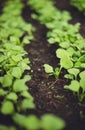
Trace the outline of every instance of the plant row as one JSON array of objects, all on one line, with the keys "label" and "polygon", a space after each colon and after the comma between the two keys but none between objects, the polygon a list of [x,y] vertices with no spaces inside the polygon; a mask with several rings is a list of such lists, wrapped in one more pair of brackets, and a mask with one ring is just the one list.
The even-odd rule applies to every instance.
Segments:
[{"label": "plant row", "polygon": [[[19,129],[32,130],[37,130],[41,128],[45,130],[61,130],[65,125],[64,121],[60,118],[54,116],[50,114],[43,115],[40,120],[36,115],[25,115],[20,113],[24,113],[29,109],[34,109],[35,107],[34,100],[30,93],[29,92],[29,88],[26,84],[30,79],[31,81],[31,77],[28,73],[28,75],[23,75],[24,71],[27,70],[29,71],[31,69],[30,66],[30,61],[28,57],[27,58],[27,53],[24,49],[24,45],[27,44],[29,44],[32,39],[33,41],[33,31],[35,30],[33,26],[29,23],[26,23],[21,16],[22,10],[24,8],[24,4],[19,0],[11,1],[13,0],[7,0],[5,3],[2,14],[1,13],[0,20],[0,113],[4,115],[10,115],[12,119],[19,127]],[[14,126],[5,126],[0,124],[0,129],[7,130],[15,130],[18,129]]]},{"label": "plant row", "polygon": [[41,1],[35,0],[29,0],[28,3],[31,7],[32,9],[36,11],[36,13],[32,14],[32,18],[39,20],[41,24],[44,24],[49,30],[47,33],[48,43],[51,44],[56,44],[56,49],[57,47],[56,53],[56,57],[61,60],[60,61],[56,66],[57,66],[55,69],[51,66],[47,64],[44,65],[45,69],[45,71],[51,75],[54,75],[56,79],[58,79],[63,69],[67,70],[64,76],[64,80],[69,79],[67,80],[71,83],[66,85],[65,84],[64,88],[70,90],[74,93],[78,95],[79,101],[83,101],[85,97],[85,38],[83,38],[79,32],[80,27],[80,23],[76,23],[75,25],[70,24],[69,21],[70,20],[72,19],[70,13],[67,11],[61,11],[54,6],[52,0],[44,1],[46,0]]}]

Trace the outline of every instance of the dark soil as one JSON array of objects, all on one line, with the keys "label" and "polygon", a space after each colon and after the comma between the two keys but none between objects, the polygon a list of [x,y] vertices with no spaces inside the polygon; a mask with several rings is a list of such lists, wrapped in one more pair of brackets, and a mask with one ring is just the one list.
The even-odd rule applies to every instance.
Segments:
[{"label": "dark soil", "polygon": [[[79,103],[77,97],[70,92],[66,90],[63,89],[64,84],[68,83],[67,82],[63,77],[65,71],[63,70],[58,80],[55,83],[55,79],[53,76],[49,77],[44,71],[43,65],[46,63],[47,63],[55,67],[57,66],[59,62],[55,55],[55,51],[57,48],[57,46],[48,44],[46,36],[46,32],[49,31],[44,27],[46,26],[40,25],[40,23],[38,21],[31,19],[31,13],[34,12],[34,11],[29,8],[31,7],[25,6],[24,10],[23,8],[22,16],[26,22],[30,22],[36,27],[36,31],[34,33],[35,38],[30,45],[26,45],[25,48],[28,53],[28,57],[30,58],[31,64],[31,72],[28,72],[32,75],[32,79],[28,84],[28,85],[30,89],[30,93],[33,95],[36,106],[36,108],[35,110],[26,112],[26,114],[29,113],[33,113],[40,117],[42,115],[46,113],[52,113],[65,119],[67,126],[64,130],[84,130],[85,128],[85,118],[82,119],[80,116],[80,111],[83,111],[85,114],[85,102],[82,104]],[[85,16],[76,9],[69,4],[69,0],[62,0],[62,2],[59,1],[61,0],[57,0],[57,3],[55,0],[55,6],[62,10],[69,10],[73,18],[71,22],[72,23],[80,22],[81,23],[81,27],[80,31],[83,36],[85,36]],[[10,120],[8,120],[8,124],[12,123],[9,117],[6,118]],[[4,116],[2,120],[6,120]],[[1,122],[7,124],[3,121],[1,121]],[[26,1],[24,0],[23,0],[24,2]],[[1,116],[0,116],[1,118],[3,117]]]}]

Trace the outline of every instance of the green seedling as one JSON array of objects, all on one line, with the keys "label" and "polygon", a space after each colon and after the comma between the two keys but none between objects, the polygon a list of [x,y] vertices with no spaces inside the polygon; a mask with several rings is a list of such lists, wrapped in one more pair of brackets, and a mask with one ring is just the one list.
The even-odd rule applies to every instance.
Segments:
[{"label": "green seedling", "polygon": [[54,75],[56,79],[58,79],[61,69],[57,68],[56,67],[54,71],[53,67],[48,64],[44,64],[44,68],[46,73],[47,73],[51,76],[52,75]]},{"label": "green seedling", "polygon": [[[50,75],[54,75],[56,79],[57,78],[58,78],[62,70],[62,68],[66,70],[67,73],[63,76],[69,80],[71,80],[71,84],[65,87],[69,89],[73,92],[78,94],[79,99],[81,102],[84,98],[84,81],[82,77],[81,79],[80,72],[82,71],[80,70],[85,68],[85,39],[80,35],[79,31],[80,27],[80,23],[76,23],[75,25],[69,24],[69,22],[68,22],[71,18],[70,14],[66,11],[61,11],[54,7],[52,2],[48,1],[46,5],[48,6],[44,6],[44,2],[46,1],[43,1],[43,3],[38,1],[39,0],[29,0],[28,3],[31,7],[33,9],[38,13],[32,15],[35,19],[39,20],[42,25],[42,23],[50,30],[47,32],[48,42],[51,44],[56,44],[58,48],[59,47],[56,51],[56,57],[60,59],[60,63],[57,65],[61,67],[56,67],[55,69],[51,66],[47,64],[44,65],[45,71],[47,73]],[[71,0],[74,5],[79,7],[80,10],[84,10],[84,4],[81,0],[81,3],[80,0],[76,1],[77,0]],[[83,92],[80,93],[80,89],[81,87]],[[50,6],[50,10],[47,14],[47,9],[48,11]],[[80,81],[79,79],[80,76]]]},{"label": "green seedling", "polygon": [[[65,85],[64,88],[67,89],[71,90],[73,93],[77,93],[78,97],[80,102],[82,102],[85,97],[85,79],[84,81],[85,77],[85,71],[83,71],[79,74],[80,78],[80,81],[74,80],[72,80],[70,85]],[[82,91],[79,90],[82,89]]]}]

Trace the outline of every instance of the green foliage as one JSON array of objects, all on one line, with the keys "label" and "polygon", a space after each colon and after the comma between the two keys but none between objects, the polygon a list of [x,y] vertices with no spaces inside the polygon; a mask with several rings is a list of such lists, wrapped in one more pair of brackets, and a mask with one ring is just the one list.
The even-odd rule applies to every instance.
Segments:
[{"label": "green foliage", "polygon": [[12,71],[12,76],[16,78],[20,78],[22,76],[21,69],[18,67],[14,67]]},{"label": "green foliage", "polygon": [[36,108],[35,107],[33,100],[31,100],[32,98],[31,99],[27,98],[29,99],[24,99],[21,104],[20,108],[23,110],[32,109]]},{"label": "green foliage", "polygon": [[10,101],[4,101],[1,108],[1,112],[6,115],[9,114],[13,114],[14,112],[14,106],[12,102]]},{"label": "green foliage", "polygon": [[[22,47],[18,45],[16,45],[12,43],[4,43],[6,44],[1,44],[0,47],[1,47],[0,52],[1,52],[0,55],[0,71],[6,71],[12,75],[13,76],[17,78],[20,78],[22,74],[24,71],[24,70],[28,69],[26,70],[30,70],[30,67],[28,66],[29,62],[30,64],[29,59],[25,58],[24,56],[26,53]],[[17,71],[17,75],[16,73]]]},{"label": "green foliage", "polygon": [[0,125],[0,130],[16,130],[16,128],[12,126],[9,127],[9,126]]},{"label": "green foliage", "polygon": [[[36,14],[32,14],[32,17],[35,19],[39,20],[41,24],[44,24],[48,29],[47,35],[49,44],[56,44],[58,48],[56,51],[56,57],[60,59],[60,62],[55,66],[57,66],[54,70],[52,66],[45,64],[44,66],[46,74],[47,73],[51,75],[53,75],[57,78],[58,78],[62,70],[62,68],[66,70],[66,74],[64,76],[65,78],[70,79],[71,83],[70,85],[65,86],[65,88],[67,88],[72,91],[78,94],[79,100],[81,101],[84,99],[85,95],[85,86],[84,77],[81,77],[82,70],[85,69],[85,38],[83,38],[79,32],[80,27],[80,23],[76,23],[75,25],[70,24],[69,21],[71,18],[71,17],[68,11],[61,11],[54,7],[52,0],[48,0],[48,1],[43,0],[43,2],[36,0],[29,0],[28,3],[31,7],[33,9],[37,12]],[[78,7],[79,7],[79,9],[83,11],[85,10],[85,6],[84,1],[80,0],[71,0],[74,5]],[[80,89],[81,87],[83,92],[80,93]],[[79,74],[80,76],[80,81],[79,78]],[[46,6],[43,5],[47,4],[46,5]]]},{"label": "green foliage", "polygon": [[[7,0],[5,3],[4,7],[0,16],[0,86],[1,84],[0,91],[0,97],[3,97],[3,100],[1,100],[0,105],[0,111],[1,113],[6,115],[10,114],[10,115],[14,114],[16,110],[23,111],[21,110],[25,111],[27,109],[31,109],[35,107],[33,97],[29,94],[28,87],[25,83],[32,79],[30,75],[22,76],[25,70],[29,70],[31,69],[29,65],[30,63],[29,58],[26,58],[26,56],[27,52],[24,50],[23,45],[29,43],[33,39],[33,35],[32,32],[34,31],[34,27],[30,24],[25,22],[21,16],[22,10],[24,6],[24,4],[19,0],[18,1],[16,0],[13,2],[11,0]],[[21,108],[19,108],[19,104],[21,103],[22,104]],[[5,129],[5,125],[4,128],[2,129]],[[22,40],[19,39],[22,38]],[[6,128],[7,129],[10,127]]]},{"label": "green foliage", "polygon": [[79,82],[75,80],[72,80],[70,85],[65,85],[64,88],[67,89],[68,89],[74,92],[79,92],[79,87],[80,89]]},{"label": "green foliage", "polygon": [[2,77],[0,77],[0,81],[4,88],[6,87],[10,87],[12,85],[12,81],[13,79],[12,75],[8,74],[7,74]]},{"label": "green foliage", "polygon": [[[3,9],[3,13],[0,17],[0,40],[4,42],[6,40],[12,36],[14,38],[11,38],[12,42],[16,42],[16,40],[18,43],[19,44],[24,45],[26,43],[30,43],[30,40],[34,39],[33,38],[32,32],[34,29],[31,24],[26,23],[21,16],[21,12],[24,6],[20,0],[16,1],[18,0],[15,0],[12,4],[12,1],[11,0],[7,0],[9,1],[5,2],[5,5]],[[18,39],[16,38],[21,38],[26,31],[27,35],[24,36],[21,43],[20,44],[17,40]],[[16,20],[17,18],[17,22]]]},{"label": "green foliage", "polygon": [[41,120],[41,124],[43,129],[46,130],[60,130],[64,128],[65,127],[65,123],[61,118],[57,117],[53,116],[55,115],[48,114],[50,115],[47,114],[43,116]]},{"label": "green foliage", "polygon": [[13,85],[13,91],[16,92],[22,92],[28,90],[28,88],[26,84],[25,83],[25,82],[30,80],[30,76],[29,75],[27,79],[27,76],[26,76],[22,79],[16,79]]},{"label": "green foliage", "polygon": [[73,66],[73,63],[70,57],[68,52],[66,50],[62,49],[58,49],[56,53],[57,57],[60,58],[60,62],[61,68],[69,69],[70,68]]},{"label": "green foliage", "polygon": [[66,21],[66,20],[70,20],[71,18],[68,12],[66,12],[66,11],[62,13],[62,18],[60,14],[60,13],[53,5],[53,4],[52,0],[46,0],[48,1],[44,0],[42,1],[34,0],[29,0],[28,3],[31,7],[33,9],[35,9],[38,14],[39,15],[33,14],[32,13],[32,17],[39,20],[40,22],[44,24],[45,23],[46,24],[47,22],[47,24],[51,21],[56,20],[58,18],[60,21],[62,19]]},{"label": "green foliage", "polygon": [[44,66],[45,72],[49,74],[50,75],[54,75],[57,80],[59,76],[59,75],[61,71],[62,67],[60,67],[60,69],[56,67],[55,69],[51,66],[48,64],[44,64]]},{"label": "green foliage", "polygon": [[45,72],[51,75],[54,73],[53,67],[47,64],[44,64]]},{"label": "green foliage", "polygon": [[22,91],[24,92],[21,92],[21,96],[27,98],[31,99],[32,101],[33,99],[34,98],[30,95],[31,94],[26,91]]},{"label": "green foliage", "polygon": [[79,9],[79,10],[84,12],[85,14],[85,1],[83,0],[71,0],[71,4]]},{"label": "green foliage", "polygon": [[18,98],[17,94],[13,92],[9,92],[11,93],[7,94],[6,99],[13,101],[15,101],[16,102]]},{"label": "green foliage", "polygon": [[68,21],[63,21],[61,18],[61,21],[57,20],[52,22],[56,22],[54,23],[49,23],[54,25],[55,26],[50,28],[49,26],[47,27],[53,31],[50,31],[47,33],[48,41],[50,44],[54,44],[54,43],[58,44],[63,48],[68,48],[72,42],[73,43],[76,39],[77,35],[77,33],[79,30],[80,24],[78,23],[74,25],[74,26],[69,24]]},{"label": "green foliage", "polygon": [[82,71],[80,74],[80,85],[82,88],[84,94],[85,92],[85,71]]},{"label": "green foliage", "polygon": [[80,72],[79,69],[75,68],[72,68],[67,70],[69,74],[64,75],[65,78],[70,79],[75,79],[76,80],[79,73]]},{"label": "green foliage", "polygon": [[30,129],[31,130],[37,130],[41,128],[41,129],[46,130],[53,130],[51,129],[56,130],[60,130],[64,128],[65,126],[65,122],[60,118],[50,114],[46,114],[42,116],[40,120],[34,115],[24,116],[20,114],[15,114],[13,117],[13,119],[16,123],[24,128],[26,128],[26,130]]},{"label": "green foliage", "polygon": [[[79,75],[80,79],[79,81],[75,80],[72,80],[70,85],[65,85],[64,88],[67,89],[71,90],[72,92],[77,93],[80,103],[81,102],[84,100],[85,96],[85,71],[82,71]],[[76,74],[78,74],[78,72],[79,70],[76,71],[77,73]],[[74,75],[75,73],[75,72],[74,68],[73,71],[74,69]],[[71,73],[72,75],[73,73],[73,72]],[[81,92],[80,90],[81,88]]]}]

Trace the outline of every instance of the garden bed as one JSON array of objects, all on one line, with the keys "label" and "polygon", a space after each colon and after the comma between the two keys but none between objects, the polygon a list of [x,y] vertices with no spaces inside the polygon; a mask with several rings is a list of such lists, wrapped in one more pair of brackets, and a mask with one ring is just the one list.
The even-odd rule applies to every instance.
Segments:
[{"label": "garden bed", "polygon": [[[57,82],[54,76],[50,76],[47,74],[45,72],[43,65],[45,64],[49,64],[53,66],[55,68],[59,61],[60,60],[56,58],[55,53],[57,46],[48,44],[46,36],[46,34],[48,30],[45,26],[39,23],[40,22],[31,18],[31,12],[32,14],[34,10],[31,9],[31,7],[26,5],[23,10],[22,12],[22,16],[25,21],[27,22],[31,22],[32,24],[36,29],[36,30],[34,33],[34,40],[29,45],[25,45],[25,47],[24,47],[28,54],[28,56],[31,62],[31,69],[28,73],[28,71],[25,71],[25,74],[30,74],[32,75],[32,79],[26,84],[29,86],[30,90],[29,90],[31,94],[34,98],[35,106],[36,104],[36,109],[32,110],[29,110],[23,113],[24,114],[34,114],[40,117],[44,114],[49,113],[51,113],[64,119],[65,120],[67,125],[66,126],[64,130],[84,130],[85,128],[85,117],[80,117],[82,116],[81,114],[82,110],[84,115],[85,113],[85,101],[84,99],[83,103],[79,103],[79,101],[76,95],[69,91],[64,89],[64,85],[68,83],[68,82],[69,81],[64,79],[65,70],[62,70],[62,71]],[[61,2],[58,0],[57,1],[57,3],[55,0],[55,6],[61,10],[69,10],[73,18],[70,22],[70,23],[75,24],[73,23],[79,22],[81,23],[81,27],[80,32],[85,38],[85,16],[81,13],[74,7],[70,5],[68,0],[62,0],[62,2]],[[3,116],[1,113],[0,115],[0,123],[6,125],[14,125],[13,120],[12,122],[10,116]],[[24,4],[26,2],[23,0]],[[0,4],[2,2],[1,0]]]}]

